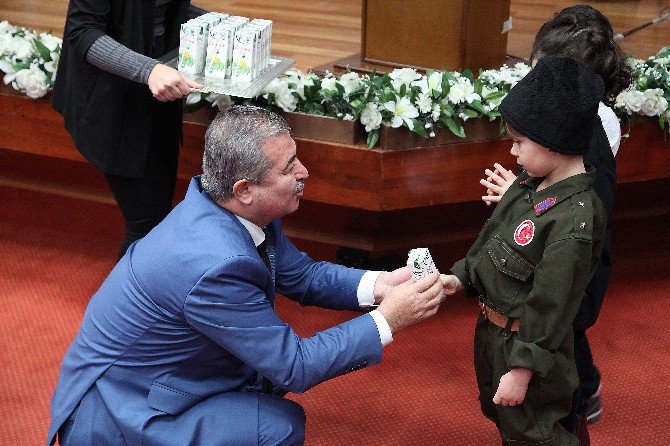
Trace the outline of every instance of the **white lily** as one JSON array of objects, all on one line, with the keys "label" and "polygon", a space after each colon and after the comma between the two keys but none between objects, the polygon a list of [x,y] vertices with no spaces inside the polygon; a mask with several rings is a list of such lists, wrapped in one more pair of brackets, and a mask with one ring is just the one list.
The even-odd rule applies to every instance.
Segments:
[{"label": "white lily", "polygon": [[394,115],[393,119],[391,123],[391,127],[396,128],[400,127],[404,122],[409,129],[413,129],[413,124],[412,119],[419,116],[418,110],[413,106],[408,98],[404,97],[395,102],[391,101],[387,102],[383,105],[385,109],[391,111]]}]

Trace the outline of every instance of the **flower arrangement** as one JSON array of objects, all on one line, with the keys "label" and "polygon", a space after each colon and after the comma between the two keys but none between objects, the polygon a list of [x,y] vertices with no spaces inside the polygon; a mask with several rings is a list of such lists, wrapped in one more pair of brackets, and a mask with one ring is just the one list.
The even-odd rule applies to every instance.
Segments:
[{"label": "flower arrangement", "polygon": [[3,79],[5,84],[11,83],[13,88],[33,99],[44,97],[52,87],[56,76],[56,70],[62,46],[62,39],[56,37],[49,33],[38,34],[26,28],[12,26],[6,21],[1,21],[0,26],[0,68],[5,74]]},{"label": "flower arrangement", "polygon": [[[372,73],[364,76],[352,71],[338,76],[327,72],[321,76],[311,72],[304,74],[297,70],[290,70],[272,81],[258,98],[247,100],[217,94],[191,93],[186,100],[187,109],[193,109],[207,103],[222,109],[233,103],[252,103],[290,112],[298,112],[360,122],[368,133],[367,144],[371,148],[377,143],[381,126],[403,127],[423,137],[433,137],[437,128],[446,128],[457,136],[465,137],[463,123],[471,118],[485,117],[492,121],[501,118],[497,107],[513,86],[530,71],[530,67],[521,62],[512,67],[504,65],[500,69],[481,70],[476,78],[470,70],[459,72],[429,70],[424,74],[410,68],[395,69],[389,74]],[[6,20],[0,23],[0,70],[5,73],[4,82],[32,98],[41,98],[52,88],[63,40],[48,33],[39,34],[26,28],[12,26]],[[666,47],[646,60],[628,59],[635,72],[632,86],[618,95],[613,108],[622,115],[639,114],[658,118],[661,128],[670,130],[670,47]]]},{"label": "flower arrangement", "polygon": [[288,112],[296,112],[335,117],[346,120],[359,120],[368,134],[367,143],[370,148],[378,142],[380,125],[387,125],[394,128],[403,127],[423,137],[435,136],[435,128],[445,127],[458,136],[465,137],[463,122],[471,118],[486,116],[492,121],[500,116],[497,110],[499,104],[509,91],[531,68],[521,63],[512,68],[505,66],[498,70],[482,71],[477,79],[468,69],[462,73],[430,70],[422,74],[411,68],[396,69],[387,74],[360,75],[355,72],[348,72],[337,77],[328,72],[322,77],[310,72],[306,76],[294,69],[272,81],[265,89],[262,96],[269,105]]},{"label": "flower arrangement", "polygon": [[670,110],[668,106],[670,99],[670,46],[662,49],[654,56],[650,57],[646,60],[628,59],[629,64],[633,67],[634,80],[632,85],[617,96],[614,107],[623,114],[631,115],[636,114],[653,117],[658,117],[660,126],[664,129],[667,124],[670,131]]}]

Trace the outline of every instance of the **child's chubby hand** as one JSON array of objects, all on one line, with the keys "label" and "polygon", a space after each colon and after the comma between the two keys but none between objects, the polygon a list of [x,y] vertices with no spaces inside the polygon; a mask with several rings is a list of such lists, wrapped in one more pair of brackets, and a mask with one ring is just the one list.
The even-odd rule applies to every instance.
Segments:
[{"label": "child's chubby hand", "polygon": [[498,388],[493,398],[494,404],[499,404],[505,406],[514,406],[523,403],[527,392],[529,382],[533,375],[533,371],[522,368],[513,368],[501,377]]},{"label": "child's chubby hand", "polygon": [[445,296],[452,295],[459,291],[463,289],[463,286],[459,279],[454,275],[441,274],[440,279],[442,283]]},{"label": "child's chubby hand", "polygon": [[485,169],[486,179],[481,179],[480,184],[487,188],[487,195],[482,196],[482,200],[488,205],[494,204],[499,202],[506,191],[512,184],[516,178],[516,175],[511,171],[506,169],[498,163],[494,163],[494,170]]}]

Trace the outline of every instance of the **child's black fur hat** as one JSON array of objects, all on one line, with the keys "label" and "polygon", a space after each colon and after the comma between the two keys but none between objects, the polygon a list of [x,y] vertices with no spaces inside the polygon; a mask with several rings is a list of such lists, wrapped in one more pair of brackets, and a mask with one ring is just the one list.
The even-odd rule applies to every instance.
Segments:
[{"label": "child's black fur hat", "polygon": [[599,104],[604,96],[604,83],[601,77],[592,72],[583,62],[570,58],[554,56],[545,56],[538,61],[536,66],[518,83],[513,88],[501,103],[499,109],[502,115],[513,129],[533,141],[555,152],[568,155],[577,155],[586,153],[594,129],[601,123],[597,113]]}]

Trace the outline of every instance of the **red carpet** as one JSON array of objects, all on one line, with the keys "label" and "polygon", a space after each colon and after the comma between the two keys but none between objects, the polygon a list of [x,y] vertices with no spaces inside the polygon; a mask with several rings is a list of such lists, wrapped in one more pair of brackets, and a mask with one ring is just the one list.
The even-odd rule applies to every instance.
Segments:
[{"label": "red carpet", "polygon": [[[60,361],[80,322],[86,303],[113,265],[116,249],[122,233],[120,216],[112,205],[0,186],[0,397],[2,412],[0,445],[38,445],[44,442],[49,419],[48,402],[56,382]],[[305,394],[291,397],[305,406],[308,416],[307,445],[498,445],[496,429],[479,413],[471,355],[472,329],[477,311],[475,302],[459,297],[445,303],[436,317],[397,334],[394,343],[384,350],[384,363],[322,384]],[[593,445],[670,445],[670,358],[667,345],[670,338],[670,233],[670,215],[632,221],[616,220],[614,230],[615,273],[601,318],[589,337],[599,366],[603,374],[604,417],[590,429]],[[350,318],[352,314],[300,307],[284,299],[278,299],[279,314],[303,336]],[[464,253],[465,245],[456,247],[430,247],[439,266],[444,269]],[[316,258],[334,259],[333,247],[297,242]]]}]

